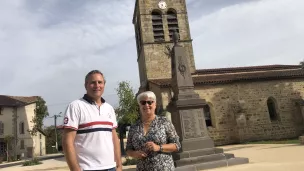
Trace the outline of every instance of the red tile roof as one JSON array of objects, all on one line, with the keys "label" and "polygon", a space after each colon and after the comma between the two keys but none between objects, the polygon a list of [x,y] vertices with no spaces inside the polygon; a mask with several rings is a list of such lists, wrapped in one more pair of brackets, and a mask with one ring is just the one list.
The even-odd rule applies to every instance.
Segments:
[{"label": "red tile roof", "polygon": [[[218,84],[238,82],[252,81],[275,80],[287,79],[304,78],[304,70],[298,65],[270,65],[268,66],[258,66],[248,67],[230,68],[210,69],[202,70],[198,70],[196,75],[192,75],[194,85],[203,85]],[[148,81],[161,87],[166,87],[170,86],[171,79],[153,79]]]},{"label": "red tile roof", "polygon": [[212,74],[229,73],[246,72],[263,71],[271,71],[278,70],[295,69],[301,69],[301,65],[264,65],[262,66],[254,66],[242,67],[224,68],[206,69],[202,69],[196,70],[195,74],[201,75],[204,74]]},{"label": "red tile roof", "polygon": [[0,95],[0,106],[4,106],[13,107],[21,106],[33,103],[37,101],[38,96],[14,96]]}]

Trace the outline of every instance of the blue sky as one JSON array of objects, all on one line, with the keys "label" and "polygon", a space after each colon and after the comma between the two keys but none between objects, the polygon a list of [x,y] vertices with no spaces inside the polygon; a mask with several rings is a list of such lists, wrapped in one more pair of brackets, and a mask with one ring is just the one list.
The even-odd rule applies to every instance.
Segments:
[{"label": "blue sky", "polygon": [[[51,116],[58,113],[63,112],[68,103],[82,96],[85,92],[83,84],[86,73],[94,69],[98,69],[105,73],[107,83],[104,98],[115,107],[118,103],[115,89],[120,81],[129,80],[136,91],[139,86],[136,49],[132,19],[135,0],[13,0],[9,1],[0,1],[0,94],[6,95],[29,96],[38,95],[43,97],[47,102]],[[196,65],[197,69],[259,65],[282,64],[298,64],[304,57],[304,23],[302,22],[304,14],[304,1],[300,0],[187,0],[188,11]],[[51,118],[45,120],[46,125],[54,124]]]}]

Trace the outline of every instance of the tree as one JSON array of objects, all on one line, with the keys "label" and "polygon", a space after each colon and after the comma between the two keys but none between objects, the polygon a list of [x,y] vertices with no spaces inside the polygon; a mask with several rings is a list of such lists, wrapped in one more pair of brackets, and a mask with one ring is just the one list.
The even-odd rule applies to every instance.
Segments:
[{"label": "tree", "polygon": [[118,97],[119,97],[119,107],[116,108],[115,111],[117,115],[117,120],[122,124],[131,124],[135,123],[139,116],[138,112],[139,110],[135,95],[131,86],[130,87],[130,83],[126,81],[122,81],[121,83],[120,81],[118,88],[116,89]]},{"label": "tree", "polygon": [[121,83],[120,81],[118,88],[116,89],[118,97],[119,97],[119,107],[116,108],[115,111],[117,115],[119,133],[120,141],[121,151],[123,155],[125,154],[124,147],[123,139],[125,136],[126,126],[135,123],[136,121],[139,117],[138,113],[139,110],[135,95],[131,86],[130,87],[130,83],[126,81],[122,81]]},{"label": "tree", "polygon": [[42,130],[43,124],[43,119],[48,116],[49,116],[48,109],[46,105],[46,103],[43,98],[39,97],[37,97],[36,106],[35,111],[34,109],[35,114],[31,122],[35,124],[31,130],[28,130],[32,136],[38,135],[37,134],[38,130]]},{"label": "tree", "polygon": [[10,152],[9,151],[11,150],[9,150],[12,144],[13,144],[14,136],[12,135],[7,135],[4,137],[4,141],[6,145],[6,155],[7,161],[10,161]]},{"label": "tree", "polygon": [[302,61],[298,64],[301,65],[301,68],[304,69],[304,61]]},{"label": "tree", "polygon": [[[56,137],[55,132],[55,126],[49,126],[44,129],[44,131],[46,135],[46,153],[49,154],[56,152],[58,152],[53,150],[57,150],[53,147],[56,143],[55,140],[56,140],[55,135]],[[62,131],[58,131],[57,134],[58,132],[58,144],[61,144],[62,140]]]}]

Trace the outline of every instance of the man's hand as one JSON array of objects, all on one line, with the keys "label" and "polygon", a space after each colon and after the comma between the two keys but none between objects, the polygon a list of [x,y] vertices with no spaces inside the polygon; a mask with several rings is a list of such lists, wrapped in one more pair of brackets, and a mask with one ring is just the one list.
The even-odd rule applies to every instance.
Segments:
[{"label": "man's hand", "polygon": [[64,155],[66,159],[66,161],[68,165],[70,170],[73,171],[81,171],[81,169],[79,165],[77,160],[76,153],[74,146],[74,140],[76,136],[76,130],[70,129],[64,129],[63,134],[62,140],[62,144],[64,152]]},{"label": "man's hand", "polygon": [[122,165],[121,164],[116,167],[116,171],[122,171]]},{"label": "man's hand", "polygon": [[133,153],[133,157],[138,159],[142,159],[148,156],[147,155],[145,152],[141,151],[134,151]]}]

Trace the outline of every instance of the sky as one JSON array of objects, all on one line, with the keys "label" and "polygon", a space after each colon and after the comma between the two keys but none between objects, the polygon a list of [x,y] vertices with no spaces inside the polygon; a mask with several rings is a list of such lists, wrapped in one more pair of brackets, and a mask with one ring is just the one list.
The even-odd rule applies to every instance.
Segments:
[{"label": "sky", "polygon": [[[63,112],[70,102],[83,96],[85,92],[84,85],[84,77],[90,70],[97,69],[104,73],[107,81],[104,97],[114,107],[118,105],[118,98],[115,91],[120,81],[129,81],[136,92],[139,86],[139,79],[134,31],[132,20],[135,0],[13,0],[9,1],[0,1],[0,94],[4,95],[27,96],[42,96],[47,103],[50,116]],[[303,20],[304,12],[304,0],[187,0],[188,12],[196,66],[197,69],[280,64],[292,65],[297,64],[304,59],[304,24]],[[44,122],[46,126],[54,124],[53,118],[46,118]],[[58,118],[58,123],[62,123],[62,118]]]}]

